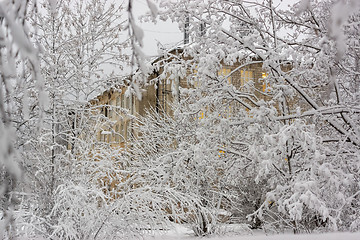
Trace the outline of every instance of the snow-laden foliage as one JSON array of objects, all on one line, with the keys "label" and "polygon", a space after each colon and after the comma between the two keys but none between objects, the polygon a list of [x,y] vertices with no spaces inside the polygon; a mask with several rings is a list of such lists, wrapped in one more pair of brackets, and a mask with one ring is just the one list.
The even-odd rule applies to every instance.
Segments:
[{"label": "snow-laden foliage", "polygon": [[[171,19],[190,35],[190,43],[175,51],[166,52],[151,66],[159,75],[150,84],[171,83],[174,106],[169,117],[159,108],[139,119],[134,138],[122,149],[97,140],[98,129],[111,129],[113,123],[98,110],[103,106],[93,106],[87,102],[108,86],[123,86],[117,71],[125,59],[121,51],[124,45],[119,38],[122,28],[119,4],[97,0],[31,1],[14,1],[0,2],[0,129],[1,199],[0,234],[1,238],[112,239],[139,237],[144,232],[167,228],[170,221],[190,224],[197,236],[219,233],[220,222],[226,221],[246,224],[250,227],[274,231],[310,232],[335,230],[358,231],[360,227],[359,214],[360,173],[359,44],[359,2],[355,0],[343,1],[304,0],[287,9],[280,7],[272,0],[255,1],[201,0],[160,1],[163,8],[160,12],[151,0],[147,1],[152,18]],[[135,23],[130,0],[127,5],[130,39],[133,50],[132,62],[141,68],[132,78],[127,95],[135,93],[141,99],[140,88],[150,68],[141,52],[143,32]],[[239,85],[233,81],[240,70],[261,64],[264,73],[261,79],[244,79]],[[232,72],[222,72],[223,66],[232,66]]]},{"label": "snow-laden foliage", "polygon": [[[9,237],[30,238],[74,239],[103,238],[105,233],[112,233],[112,237],[133,231],[122,223],[122,215],[117,214],[114,209],[117,203],[111,202],[115,194],[111,184],[116,181],[119,168],[116,161],[120,149],[112,149],[108,144],[98,143],[97,130],[103,125],[111,126],[113,124],[96,108],[92,108],[88,101],[110,86],[123,84],[119,74],[126,59],[122,53],[123,41],[120,37],[122,26],[119,4],[94,0],[88,1],[37,1],[27,7],[34,10],[23,19],[30,32],[29,39],[37,43],[39,62],[26,62],[42,73],[43,85],[32,80],[35,75],[20,64],[17,69],[22,75],[23,79],[20,85],[9,85],[16,100],[10,102],[12,118],[13,132],[17,133],[18,139],[8,138],[6,142],[13,142],[21,160],[20,164],[23,171],[23,177],[12,197],[20,205],[14,208],[13,225]],[[48,95],[48,102],[38,101],[42,99],[42,90]]]},{"label": "snow-laden foliage", "polygon": [[303,231],[310,232],[317,228],[330,227],[337,230],[339,222],[343,230],[350,229],[350,225],[354,219],[347,211],[354,211],[357,207],[356,200],[353,190],[357,188],[357,184],[352,174],[347,170],[348,166],[337,159],[330,156],[327,148],[322,146],[322,139],[316,134],[315,125],[305,124],[301,119],[294,122],[281,128],[278,133],[265,136],[265,149],[260,155],[262,160],[256,180],[265,179],[272,186],[272,190],[266,194],[266,198],[263,204],[255,214],[258,216],[268,215],[275,221],[268,223],[281,228],[291,227],[299,231]]},{"label": "snow-laden foliage", "polygon": [[[359,226],[358,220],[359,178],[360,123],[359,112],[359,58],[358,51],[359,1],[303,1],[287,9],[279,7],[272,1],[160,1],[165,9],[159,17],[179,22],[179,28],[184,29],[188,20],[190,24],[188,31],[191,40],[177,56],[164,55],[165,60],[154,63],[155,69],[165,69],[156,80],[161,82],[169,77],[173,80],[186,78],[191,89],[180,89],[180,108],[187,106],[188,111],[180,110],[180,115],[173,116],[180,119],[187,114],[198,115],[200,124],[196,125],[196,141],[186,147],[202,153],[210,167],[213,163],[226,169],[224,175],[230,175],[229,179],[222,179],[222,184],[234,192],[226,191],[227,196],[237,196],[237,211],[233,209],[233,216],[239,215],[243,222],[246,214],[252,222],[252,226],[278,230],[291,229],[295,232],[329,230],[357,230]],[[228,79],[235,76],[239,70],[260,62],[266,74],[263,79],[254,79],[241,86],[232,86]],[[224,65],[236,66],[235,70],[224,76],[219,73]],[[258,81],[266,81],[265,91],[259,90]],[[210,150],[219,152],[208,155],[203,153]],[[221,207],[225,208],[226,203],[220,203]],[[224,167],[232,163],[231,169]],[[199,31],[205,25],[205,31]],[[165,156],[171,153],[161,153]]]},{"label": "snow-laden foliage", "polygon": [[[39,67],[38,52],[30,40],[28,25],[25,20],[28,13],[35,13],[31,9],[30,5],[28,1],[2,1],[0,4],[0,93],[0,195],[0,238],[12,237],[14,230],[14,215],[13,211],[17,206],[19,202],[17,198],[13,193],[21,177],[22,171],[18,164],[19,158],[19,153],[15,143],[19,135],[16,128],[16,105],[20,103],[24,112],[29,112],[27,84],[35,84],[34,92],[36,91],[37,102],[39,106],[44,106],[46,101],[46,97],[43,91],[44,84]],[[30,76],[25,76],[24,71],[29,71]],[[24,89],[20,94],[17,89]]]},{"label": "snow-laden foliage", "polygon": [[[132,53],[131,56],[131,79],[127,94],[135,94],[139,100],[142,98],[142,93],[139,86],[143,86],[146,82],[147,76],[151,71],[151,69],[147,63],[146,57],[142,49],[144,45],[143,40],[144,36],[144,32],[141,27],[137,25],[134,14],[133,4],[134,0],[128,0],[127,10],[128,18],[128,22],[127,26],[128,34],[130,41],[130,45]],[[150,0],[146,0],[148,6],[153,20],[157,17],[158,13],[157,5]],[[138,73],[133,75],[134,71]],[[140,71],[137,70],[138,67]]]},{"label": "snow-laden foliage", "polygon": [[133,174],[129,177],[134,185],[134,191],[142,191],[146,189],[154,195],[153,199],[159,199],[160,201],[151,200],[152,204],[161,204],[155,207],[165,212],[160,213],[172,221],[189,224],[193,229],[196,235],[202,236],[218,231],[218,225],[227,215],[220,207],[224,201],[231,203],[231,199],[225,199],[227,190],[225,184],[228,177],[229,169],[234,165],[229,162],[226,166],[222,163],[217,142],[204,143],[202,138],[206,135],[196,114],[186,112],[176,113],[175,116],[162,115],[153,110],[147,116],[140,119],[136,130],[141,134],[134,142],[129,151],[131,161],[127,167]]}]

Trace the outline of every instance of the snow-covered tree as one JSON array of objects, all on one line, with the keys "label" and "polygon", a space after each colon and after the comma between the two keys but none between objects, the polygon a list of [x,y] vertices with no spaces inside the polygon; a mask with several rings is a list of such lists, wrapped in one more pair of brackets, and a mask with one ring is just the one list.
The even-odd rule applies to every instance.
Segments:
[{"label": "snow-covered tree", "polygon": [[[251,196],[248,202],[255,212],[248,217],[257,222],[261,221],[279,229],[290,228],[296,231],[311,231],[322,228],[331,229],[356,230],[358,226],[356,209],[358,205],[359,151],[360,138],[359,131],[359,99],[357,37],[359,6],[358,1],[339,2],[323,1],[301,1],[286,11],[271,1],[213,1],[162,1],[161,5],[167,9],[160,15],[162,19],[172,18],[183,29],[188,20],[191,44],[184,46],[183,55],[165,64],[163,74],[159,76],[158,81],[167,78],[186,78],[195,88],[190,90],[180,89],[194,114],[200,112],[205,115],[198,131],[204,135],[195,145],[205,146],[210,142],[224,151],[222,163],[235,162],[234,168],[230,169],[236,187],[242,195],[238,203],[244,212],[250,213],[244,199]],[[227,80],[238,71],[258,62],[262,63],[263,70],[266,74],[263,79],[253,79],[242,86],[232,87]],[[219,73],[223,65],[239,64],[238,68],[223,77]],[[265,91],[258,91],[256,82],[266,81]],[[200,26],[205,24],[205,31],[199,34]],[[207,159],[210,166],[215,160]],[[218,105],[228,106],[222,110]],[[331,178],[338,184],[331,184]],[[250,188],[255,190],[251,195]]]},{"label": "snow-covered tree", "polygon": [[[49,96],[48,106],[44,108],[37,104],[34,85],[25,85],[28,89],[27,99],[31,106],[26,120],[23,114],[17,116],[16,128],[21,136],[16,144],[21,149],[20,153],[24,160],[21,163],[24,173],[25,183],[20,185],[19,190],[21,203],[16,215],[16,228],[20,237],[41,235],[45,237],[76,239],[101,238],[101,230],[112,231],[117,227],[106,223],[116,216],[110,200],[114,198],[112,186],[118,167],[116,160],[119,150],[110,148],[109,144],[99,142],[97,137],[98,125],[112,124],[98,109],[90,105],[88,101],[109,87],[122,82],[120,73],[126,59],[122,53],[124,42],[120,35],[122,30],[121,9],[120,4],[94,0],[90,1],[70,1],[43,1],[33,5],[38,13],[29,16],[33,29],[31,37],[38,45],[40,49],[41,69],[45,84],[44,89]],[[43,121],[41,127],[36,124],[39,120]],[[124,229],[117,226],[121,234]],[[39,111],[44,110],[39,119]],[[21,105],[16,106],[21,110]]]},{"label": "snow-covered tree", "polygon": [[[21,179],[22,172],[18,164],[20,158],[19,149],[16,143],[19,136],[19,132],[17,132],[17,106],[21,103],[21,109],[24,114],[24,118],[28,118],[29,109],[27,85],[31,85],[35,86],[34,90],[37,98],[37,104],[42,108],[47,100],[43,91],[44,84],[39,67],[38,52],[31,41],[30,35],[26,19],[28,13],[34,13],[31,8],[29,1],[2,1],[0,4],[0,64],[0,131],[0,183],[0,203],[0,238],[11,238],[15,236],[14,221],[14,211],[19,203],[17,196],[13,193]],[[30,76],[23,74],[28,71]],[[20,89],[25,91],[18,91]]]}]

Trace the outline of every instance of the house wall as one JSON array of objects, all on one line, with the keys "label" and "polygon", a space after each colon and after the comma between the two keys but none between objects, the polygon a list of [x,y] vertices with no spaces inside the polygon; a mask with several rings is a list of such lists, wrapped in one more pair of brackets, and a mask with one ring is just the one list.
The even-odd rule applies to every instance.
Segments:
[{"label": "house wall", "polygon": [[[93,105],[98,107],[101,113],[110,120],[110,125],[105,125],[98,130],[98,140],[102,142],[107,142],[116,147],[125,147],[131,135],[138,136],[142,133],[137,132],[134,127],[135,121],[132,117],[144,116],[147,110],[154,109],[160,113],[164,114],[173,115],[171,105],[175,101],[179,98],[179,88],[187,88],[191,87],[186,78],[172,80],[166,79],[145,87],[140,100],[134,96],[129,98],[125,96],[126,86],[118,89],[111,89],[105,92],[92,101]],[[262,63],[258,62],[239,68],[242,63],[236,63],[230,66],[224,65],[218,74],[224,76],[228,75],[229,73],[238,68],[228,79],[229,83],[233,84],[236,88],[253,95],[254,100],[259,99],[269,100],[272,96],[267,96],[269,85],[266,80],[267,73],[262,69]],[[162,74],[163,69],[161,67],[158,72],[154,72],[149,78],[150,80],[155,78]],[[284,70],[290,70],[290,67],[284,67]],[[296,105],[296,99],[295,99],[291,105]],[[253,106],[250,100],[246,103]],[[274,107],[279,108],[279,106]]]}]

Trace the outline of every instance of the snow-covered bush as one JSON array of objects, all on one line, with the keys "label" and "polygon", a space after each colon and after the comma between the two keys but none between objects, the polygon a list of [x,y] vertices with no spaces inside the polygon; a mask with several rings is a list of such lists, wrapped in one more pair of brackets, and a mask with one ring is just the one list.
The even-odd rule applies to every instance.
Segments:
[{"label": "snow-covered bush", "polygon": [[343,230],[343,224],[348,221],[347,217],[344,217],[342,212],[356,202],[351,189],[356,186],[356,182],[353,176],[342,163],[340,160],[329,155],[330,149],[324,148],[322,139],[316,134],[315,126],[307,124],[300,120],[295,120],[294,122],[281,128],[278,133],[265,136],[265,150],[260,154],[263,160],[256,180],[266,179],[268,183],[274,188],[266,194],[266,199],[260,208],[256,211],[256,215],[261,218],[266,219],[265,222],[282,227],[288,227],[293,228],[295,232],[299,232],[303,231],[310,232],[320,228],[327,230],[338,230],[339,226]]},{"label": "snow-covered bush", "polygon": [[219,211],[223,208],[223,201],[228,195],[224,187],[226,178],[223,160],[219,155],[219,150],[215,141],[211,146],[201,140],[206,137],[205,128],[201,127],[201,123],[194,114],[187,114],[185,109],[179,110],[183,113],[177,113],[173,116],[164,115],[154,110],[145,117],[140,118],[137,130],[140,134],[138,138],[134,139],[133,145],[129,148],[131,161],[127,169],[134,174],[129,178],[134,182],[134,190],[143,191],[147,188],[162,199],[158,208],[163,210],[162,214],[172,221],[190,224],[196,235],[201,236],[216,232],[220,221]]}]

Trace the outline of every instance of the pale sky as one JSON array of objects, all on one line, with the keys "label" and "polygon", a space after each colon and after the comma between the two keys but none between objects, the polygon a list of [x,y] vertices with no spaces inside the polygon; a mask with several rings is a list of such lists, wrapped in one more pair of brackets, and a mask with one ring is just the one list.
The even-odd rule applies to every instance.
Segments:
[{"label": "pale sky", "polygon": [[[144,45],[143,52],[148,56],[154,56],[158,54],[157,48],[158,42],[165,45],[165,48],[169,48],[173,46],[177,45],[177,43],[182,43],[183,39],[183,33],[179,30],[177,22],[176,24],[168,20],[167,22],[159,21],[155,24],[151,22],[137,22],[144,31]],[[136,18],[150,11],[146,0],[133,0],[133,12]],[[291,5],[301,0],[274,0],[273,2],[274,6],[280,5],[281,8],[288,8],[289,5]]]},{"label": "pale sky", "polygon": [[[153,56],[157,55],[157,43],[165,44],[165,47],[170,47],[166,45],[174,46],[178,43],[183,41],[183,33],[179,29],[177,23],[173,23],[170,21],[165,22],[161,21],[158,21],[157,24],[150,22],[146,22],[138,23],[144,32],[144,45],[143,52],[148,56]],[[150,11],[149,10],[146,0],[133,0],[133,11],[134,15],[138,17],[143,14]]]}]

